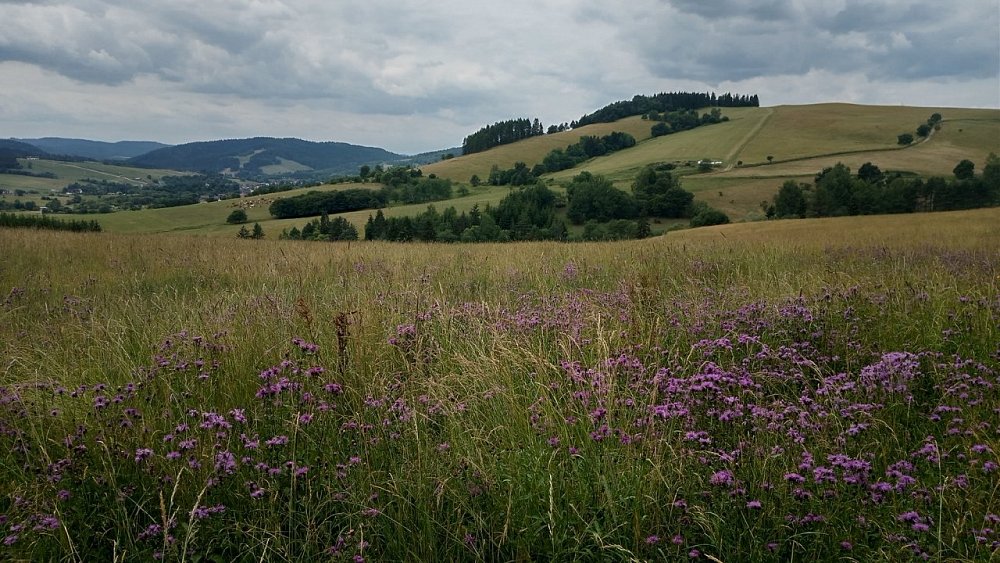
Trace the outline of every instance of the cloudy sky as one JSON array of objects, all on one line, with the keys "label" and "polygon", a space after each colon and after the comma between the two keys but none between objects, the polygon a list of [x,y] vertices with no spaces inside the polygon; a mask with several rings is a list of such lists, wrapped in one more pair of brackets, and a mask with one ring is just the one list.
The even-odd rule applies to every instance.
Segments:
[{"label": "cloudy sky", "polygon": [[0,137],[64,136],[106,140],[154,140],[169,143],[252,136],[292,136],[312,140],[336,140],[413,153],[455,146],[484,124],[516,117],[539,117],[544,124],[567,122],[615,100],[664,91],[708,91],[758,94],[763,105],[840,101],[892,105],[1000,107],[1000,4],[995,0],[747,0],[434,0],[0,0]]}]

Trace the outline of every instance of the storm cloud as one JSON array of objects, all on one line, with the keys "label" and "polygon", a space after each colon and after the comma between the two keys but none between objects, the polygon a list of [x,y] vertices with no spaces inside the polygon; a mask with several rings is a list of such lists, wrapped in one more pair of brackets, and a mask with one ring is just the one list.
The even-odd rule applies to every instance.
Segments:
[{"label": "storm cloud", "polygon": [[175,142],[236,136],[273,135],[356,142],[410,153],[458,145],[464,135],[491,121],[521,116],[540,117],[546,124],[567,121],[616,99],[669,90],[727,90],[759,94],[764,105],[829,101],[895,104],[1000,106],[1000,9],[994,0],[957,0],[946,5],[925,0],[761,0],[757,1],[637,0],[619,6],[595,0],[517,0],[487,3],[451,1],[198,0],[52,0],[22,1],[0,0],[0,125],[5,136],[80,136],[105,140],[148,139]]}]

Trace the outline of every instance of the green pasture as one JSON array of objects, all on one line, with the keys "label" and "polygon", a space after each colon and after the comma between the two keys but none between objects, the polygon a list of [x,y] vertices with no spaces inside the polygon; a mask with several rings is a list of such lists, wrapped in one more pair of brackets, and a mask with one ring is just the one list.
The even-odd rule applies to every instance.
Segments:
[{"label": "green pasture", "polygon": [[479,153],[457,157],[420,167],[425,176],[433,173],[439,177],[448,178],[458,182],[468,183],[472,175],[478,175],[483,182],[487,180],[492,166],[495,165],[502,169],[512,168],[516,162],[525,162],[529,168],[541,162],[548,153],[555,149],[564,149],[568,146],[577,142],[581,136],[604,136],[616,131],[629,133],[639,142],[649,138],[652,123],[637,116],[628,118],[612,123],[602,123],[589,125],[569,131],[534,137]]}]

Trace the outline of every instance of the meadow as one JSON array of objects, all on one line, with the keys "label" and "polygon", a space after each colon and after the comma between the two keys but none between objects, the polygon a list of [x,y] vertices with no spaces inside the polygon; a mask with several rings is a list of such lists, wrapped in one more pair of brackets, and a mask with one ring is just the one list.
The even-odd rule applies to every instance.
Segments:
[{"label": "meadow", "polygon": [[26,171],[38,174],[47,173],[55,174],[56,178],[0,174],[0,188],[12,191],[18,189],[36,192],[47,196],[51,191],[60,192],[69,184],[87,179],[136,184],[169,175],[182,175],[186,173],[168,170],[150,169],[106,164],[92,161],[76,162],[67,162],[43,159],[37,160],[21,160]]},{"label": "meadow", "polygon": [[954,213],[748,223],[681,231],[637,242],[452,245],[225,240],[210,237],[0,230],[0,517],[0,560],[349,561],[711,560],[716,561],[986,561],[1000,556],[1000,209]]}]

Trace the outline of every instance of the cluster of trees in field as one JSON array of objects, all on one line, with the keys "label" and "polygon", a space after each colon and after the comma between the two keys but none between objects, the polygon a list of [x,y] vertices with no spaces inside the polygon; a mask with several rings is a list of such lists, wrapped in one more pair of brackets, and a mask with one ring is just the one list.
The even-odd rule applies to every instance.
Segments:
[{"label": "cluster of trees in field", "polygon": [[297,196],[277,199],[269,207],[270,214],[277,218],[289,218],[313,216],[325,213],[338,213],[383,207],[393,202],[405,204],[424,203],[452,198],[452,182],[448,179],[433,177],[423,177],[420,169],[398,166],[383,171],[379,170],[375,176],[368,172],[367,177],[376,177],[384,185],[379,189],[355,188],[336,191],[323,192],[313,191]]},{"label": "cluster of trees in field", "polygon": [[484,127],[478,131],[468,136],[463,141],[461,154],[466,155],[485,151],[494,147],[545,134],[545,129],[537,117],[533,121],[527,118],[522,118],[498,122]]},{"label": "cluster of trees in field", "polygon": [[16,199],[12,202],[8,202],[0,199],[0,211],[37,211],[38,207],[36,203],[30,200],[23,203],[20,199]]},{"label": "cluster of trees in field", "polygon": [[28,215],[8,213],[0,213],[0,227],[17,228],[30,228],[79,232],[99,232],[102,230],[99,224],[95,221],[59,220],[45,215]]},{"label": "cluster of trees in field", "polygon": [[279,219],[313,216],[324,213],[338,213],[382,207],[387,203],[380,191],[360,188],[326,192],[312,191],[296,196],[277,199],[269,207],[269,214]]},{"label": "cluster of trees in field", "polygon": [[685,218],[690,219],[692,226],[701,226],[728,223],[729,219],[725,214],[702,203],[696,204],[692,193],[682,188],[678,179],[663,167],[659,168],[648,166],[639,173],[633,184],[632,194],[619,190],[606,178],[583,172],[575,177],[567,189],[569,205],[566,216],[575,224],[583,224],[589,221],[604,222],[614,220],[643,220],[649,217],[671,218],[676,219]]},{"label": "cluster of trees in field", "polygon": [[265,235],[263,229],[259,223],[254,223],[252,230],[247,228],[246,225],[242,226],[236,236],[239,239],[248,239],[259,240],[265,238]]},{"label": "cluster of trees in field", "polygon": [[722,116],[720,108],[714,108],[708,113],[702,114],[700,118],[696,110],[687,109],[665,112],[652,111],[643,115],[644,119],[658,122],[651,127],[651,137],[657,137],[688,130],[704,125],[714,124],[729,121],[728,117]]},{"label": "cluster of trees in field", "polygon": [[[925,138],[929,136],[932,130],[936,130],[940,128],[940,124],[943,119],[941,113],[933,113],[926,122],[919,125],[916,130],[916,134],[918,137]],[[908,145],[914,142],[915,139],[913,133],[904,133],[897,136],[897,142],[901,145]]]},{"label": "cluster of trees in field", "polygon": [[441,213],[432,205],[423,213],[413,217],[385,217],[381,210],[369,218],[364,229],[365,240],[461,242],[505,242],[517,240],[563,240],[567,238],[568,230],[564,222],[556,219],[555,208],[558,196],[541,183],[514,190],[494,208],[489,206],[482,210],[476,204],[469,213],[464,212],[458,213],[454,207],[448,207]]},{"label": "cluster of trees in field", "polygon": [[[365,240],[468,242],[535,240],[614,240],[646,237],[650,234],[649,217],[689,218],[692,226],[727,223],[729,219],[724,214],[705,205],[695,203],[693,194],[681,188],[678,180],[665,170],[649,167],[641,172],[635,183],[631,194],[618,189],[607,179],[585,172],[574,177],[565,197],[539,182],[514,189],[494,207],[488,206],[481,211],[476,205],[470,213],[458,213],[453,206],[441,211],[431,206],[419,216],[386,218],[380,210],[369,218],[364,230]],[[572,236],[564,219],[556,212],[565,208],[565,219],[574,225],[583,225],[583,232]]]},{"label": "cluster of trees in field", "polygon": [[[522,162],[516,162],[513,168],[504,170],[495,165],[491,169],[490,175],[487,181],[491,185],[504,185],[521,186],[534,183],[537,177],[543,174],[572,168],[588,159],[604,155],[635,146],[636,139],[630,134],[616,131],[604,136],[581,136],[579,141],[562,149],[554,149],[539,163],[530,169]],[[477,175],[469,181],[474,185],[478,185],[480,181]]]},{"label": "cluster of trees in field", "polygon": [[673,93],[661,93],[651,96],[637,95],[630,100],[618,101],[608,105],[571,123],[574,128],[590,124],[612,122],[627,117],[637,115],[647,115],[651,112],[667,113],[682,110],[694,110],[707,107],[759,107],[759,99],[757,95],[743,95],[727,93],[718,96],[714,93],[701,93],[675,92]]},{"label": "cluster of trees in field", "polygon": [[976,176],[974,162],[964,159],[954,168],[954,178],[933,177],[926,179],[905,176],[897,173],[886,174],[870,162],[861,166],[855,176],[848,167],[840,163],[824,170],[815,178],[812,185],[790,181],[785,182],[770,202],[763,202],[762,207],[769,218],[798,218],[959,210],[1000,205],[1000,158],[991,153],[981,175]]},{"label": "cluster of trees in field", "polygon": [[331,218],[326,212],[319,218],[309,222],[300,230],[296,227],[284,230],[278,238],[284,240],[338,241],[345,241],[358,240],[358,231],[347,219],[340,217]]}]

